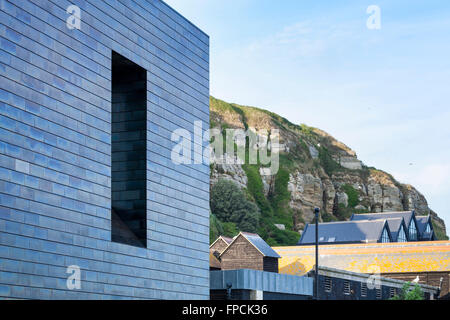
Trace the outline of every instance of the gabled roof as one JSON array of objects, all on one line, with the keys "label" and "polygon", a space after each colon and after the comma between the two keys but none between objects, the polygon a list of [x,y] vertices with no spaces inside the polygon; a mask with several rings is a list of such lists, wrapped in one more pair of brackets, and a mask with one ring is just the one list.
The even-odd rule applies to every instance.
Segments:
[{"label": "gabled roof", "polygon": [[415,215],[414,211],[402,211],[400,212],[383,212],[377,213],[357,214],[353,214],[350,220],[352,221],[371,220],[387,219],[396,218],[403,218],[407,227],[409,228],[410,222],[411,220]]},{"label": "gabled roof", "polygon": [[408,236],[408,229],[404,221],[404,220],[403,216],[402,218],[393,218],[387,219],[387,221],[392,237],[393,241],[397,241],[399,233],[402,227],[403,226],[406,236]]},{"label": "gabled roof", "polygon": [[419,233],[423,233],[425,231],[426,227],[427,224],[430,223],[430,217],[429,215],[427,216],[416,216],[416,220],[418,225],[418,229]]},{"label": "gabled roof", "polygon": [[[416,218],[418,229],[419,234],[421,239],[424,240],[429,240],[434,238],[434,233],[433,226],[431,220],[431,216],[429,215],[427,216],[416,216]],[[426,228],[428,224],[430,225],[431,229],[431,233],[425,233]]]},{"label": "gabled roof", "polygon": [[227,245],[229,245],[233,240],[232,238],[226,237],[221,235],[221,236],[218,237],[210,246],[210,248],[214,246],[218,241],[222,241]]},{"label": "gabled roof", "polygon": [[[386,228],[392,240],[392,237],[386,220],[374,220],[370,221],[367,220],[363,221],[347,221],[323,223],[319,223],[319,243],[323,244],[344,243],[355,243],[359,242],[368,243],[378,242],[385,227]],[[315,224],[307,224],[298,245],[312,244],[315,243]]]},{"label": "gabled roof", "polygon": [[249,233],[245,232],[241,232],[235,237],[234,237],[232,241],[224,251],[223,251],[221,255],[223,255],[233,244],[236,240],[237,239],[241,236],[243,237],[253,245],[264,257],[281,258],[261,237],[257,234]]},{"label": "gabled roof", "polygon": [[220,238],[221,238],[226,242],[228,243],[226,244],[230,244],[233,240],[234,239],[230,237],[220,236]]},{"label": "gabled roof", "polygon": [[280,258],[280,256],[257,234],[242,232],[240,233],[251,243],[266,257]]}]

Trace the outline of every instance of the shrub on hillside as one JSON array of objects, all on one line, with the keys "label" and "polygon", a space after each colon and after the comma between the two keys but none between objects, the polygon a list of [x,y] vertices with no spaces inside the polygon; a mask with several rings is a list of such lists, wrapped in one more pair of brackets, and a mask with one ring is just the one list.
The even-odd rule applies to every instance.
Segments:
[{"label": "shrub on hillside", "polygon": [[352,185],[346,184],[342,186],[343,191],[347,194],[348,198],[348,207],[352,208],[356,207],[359,203],[359,193]]},{"label": "shrub on hillside", "polygon": [[224,179],[220,179],[211,189],[210,207],[213,214],[221,221],[225,223],[233,222],[240,231],[256,232],[258,227],[260,214],[259,209],[256,204],[247,199],[243,191],[234,182]]}]

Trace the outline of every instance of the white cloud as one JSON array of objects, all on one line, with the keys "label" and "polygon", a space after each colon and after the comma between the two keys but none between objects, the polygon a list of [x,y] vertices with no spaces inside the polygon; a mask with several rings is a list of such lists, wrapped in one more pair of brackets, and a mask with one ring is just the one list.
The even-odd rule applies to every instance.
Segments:
[{"label": "white cloud", "polygon": [[298,58],[315,56],[321,54],[326,48],[325,43],[322,37],[313,36],[317,31],[310,22],[299,22],[289,26],[287,26],[279,32],[261,39],[259,39],[249,44],[244,50],[250,55],[254,56],[255,54],[262,55],[266,60],[278,57],[281,55],[284,59],[287,56]]},{"label": "white cloud", "polygon": [[255,39],[244,47],[238,48],[231,48],[231,50],[236,50],[246,54],[253,58],[261,56],[266,62],[280,61],[293,63],[291,59],[299,61],[305,58],[316,58],[328,53],[338,51],[345,46],[345,43],[358,37],[353,25],[350,23],[346,23],[335,25],[325,21],[301,21],[285,26],[278,31],[261,38]]}]

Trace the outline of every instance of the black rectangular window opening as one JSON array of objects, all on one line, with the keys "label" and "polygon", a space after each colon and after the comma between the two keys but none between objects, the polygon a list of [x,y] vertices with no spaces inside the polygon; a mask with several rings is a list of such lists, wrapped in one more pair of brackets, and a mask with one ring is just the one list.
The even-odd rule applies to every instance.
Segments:
[{"label": "black rectangular window opening", "polygon": [[146,134],[147,128],[147,73],[145,69],[116,53],[112,51],[112,116],[111,171],[111,198],[112,208],[111,213],[112,241],[140,247],[147,247],[146,190],[146,144],[147,138]]}]

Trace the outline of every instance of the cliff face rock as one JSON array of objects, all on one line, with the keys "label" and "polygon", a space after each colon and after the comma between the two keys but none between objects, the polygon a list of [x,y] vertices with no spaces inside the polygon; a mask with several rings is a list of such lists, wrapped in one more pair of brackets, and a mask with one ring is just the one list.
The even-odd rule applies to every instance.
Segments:
[{"label": "cliff face rock", "polygon": [[409,185],[402,185],[402,191],[404,198],[404,206],[408,208],[415,209],[416,209],[416,211],[420,213],[425,214],[431,213],[429,207],[428,209],[428,205],[427,201],[423,195],[416,190],[413,186]]},{"label": "cliff face rock", "polygon": [[227,179],[233,181],[237,184],[242,188],[247,188],[247,177],[244,170],[243,170],[241,165],[237,164],[232,164],[231,160],[235,158],[225,155],[222,163],[213,165],[213,167],[211,171],[210,184],[213,185],[220,179]]},{"label": "cliff face rock", "polygon": [[[445,234],[445,224],[429,207],[426,198],[411,185],[401,184],[386,172],[365,166],[357,157],[355,152],[320,129],[312,128],[305,125],[297,126],[275,114],[264,110],[232,104],[211,98],[210,104],[211,118],[211,126],[221,129],[234,128],[253,131],[266,136],[262,141],[270,141],[270,131],[278,128],[280,135],[280,171],[287,173],[286,185],[281,186],[290,194],[288,204],[292,212],[292,230],[302,233],[305,224],[313,220],[315,207],[321,207],[324,220],[346,220],[353,213],[415,210],[420,215],[432,215],[434,224],[441,234]],[[211,172],[211,185],[221,178],[231,179],[243,188],[247,188],[248,180],[246,172],[240,164],[223,165],[213,164]],[[271,201],[277,177],[263,174],[266,169],[261,167],[259,170],[263,196]],[[274,220],[274,224],[281,224],[284,222]]]},{"label": "cliff face rock", "polygon": [[288,189],[291,194],[290,206],[302,212],[304,220],[307,222],[311,221],[314,217],[314,208],[323,203],[324,186],[320,178],[309,173],[305,174],[295,172],[290,175],[290,179],[288,185]]}]

